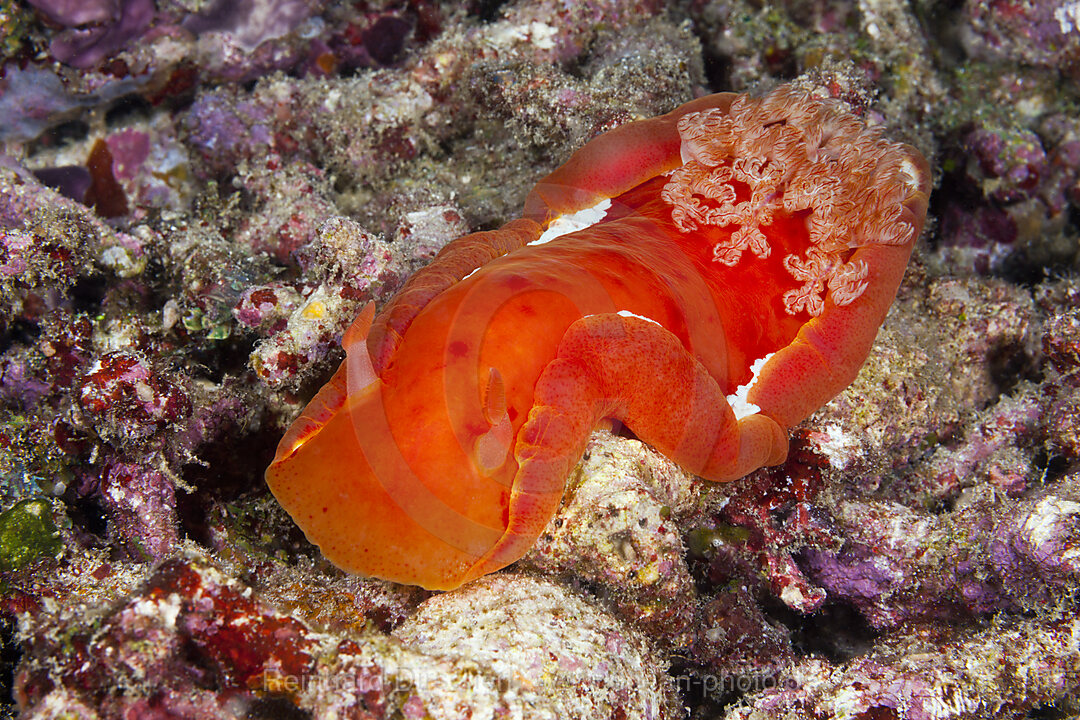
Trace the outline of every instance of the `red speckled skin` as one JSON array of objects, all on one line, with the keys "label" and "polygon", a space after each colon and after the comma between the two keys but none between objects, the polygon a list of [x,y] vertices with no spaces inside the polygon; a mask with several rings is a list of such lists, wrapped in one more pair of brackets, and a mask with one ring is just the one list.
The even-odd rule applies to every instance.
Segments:
[{"label": "red speckled skin", "polygon": [[[845,308],[830,303],[818,318],[785,314],[781,295],[797,285],[781,264],[783,257],[808,243],[802,218],[779,217],[765,230],[773,250],[771,257],[729,267],[712,261],[712,247],[732,230],[712,227],[693,233],[680,233],[659,194],[666,172],[680,165],[677,118],[696,109],[730,107],[733,94],[702,98],[659,118],[628,125],[595,139],[535,188],[526,202],[524,217],[495,232],[472,234],[449,245],[429,268],[416,275],[374,322],[364,342],[345,343],[349,354],[369,352],[378,380],[365,388],[349,387],[345,363],[283,439],[266,479],[275,495],[327,557],[345,570],[443,590],[503,567],[526,553],[557,509],[566,476],[580,457],[590,432],[604,417],[618,418],[646,442],[691,471],[711,480],[730,480],[786,457],[787,430],[850,383],[866,356],[905,268],[911,246],[871,246],[854,251],[871,263],[866,295]],[[513,440],[502,463],[486,472],[475,451],[502,408],[486,400],[494,367],[502,379]],[[602,222],[546,243],[529,245],[553,218],[607,199],[614,199]],[[775,352],[748,396],[762,411],[737,421],[725,397],[751,379],[750,364]],[[926,193],[906,210],[921,228]],[[913,160],[928,178],[925,162],[912,150]]]}]

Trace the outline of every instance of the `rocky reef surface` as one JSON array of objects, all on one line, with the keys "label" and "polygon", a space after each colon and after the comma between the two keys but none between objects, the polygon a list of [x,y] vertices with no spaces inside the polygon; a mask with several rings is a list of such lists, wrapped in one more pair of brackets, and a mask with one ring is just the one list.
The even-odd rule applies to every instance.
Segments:
[{"label": "rocky reef surface", "polygon": [[[1080,715],[1080,281],[1080,6],[1074,1],[921,0],[598,2],[183,0],[0,1],[0,713],[29,718],[861,718],[1068,718]],[[340,337],[362,305],[383,302],[452,238],[515,218],[530,186],[591,137],[625,122],[662,113],[707,91],[761,89],[790,79],[837,99],[931,159],[937,183],[927,227],[871,357],[853,386],[793,431],[789,461],[722,487],[697,481],[635,439],[598,431],[570,480],[562,508],[534,549],[512,568],[444,595],[343,574],[324,561],[267,492],[261,476],[285,427],[341,360]]]}]

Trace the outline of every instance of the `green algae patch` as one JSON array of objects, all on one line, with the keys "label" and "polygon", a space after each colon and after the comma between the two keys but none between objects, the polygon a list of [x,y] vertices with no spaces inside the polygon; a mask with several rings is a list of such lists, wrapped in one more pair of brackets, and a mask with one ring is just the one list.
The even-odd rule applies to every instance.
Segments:
[{"label": "green algae patch", "polygon": [[698,557],[709,558],[714,557],[717,547],[740,544],[749,539],[750,533],[746,528],[721,523],[713,527],[701,527],[691,530],[687,536],[688,549],[691,554]]},{"label": "green algae patch", "polygon": [[17,570],[44,554],[55,555],[61,547],[61,540],[52,516],[49,501],[40,498],[21,501],[0,515],[0,570]]}]

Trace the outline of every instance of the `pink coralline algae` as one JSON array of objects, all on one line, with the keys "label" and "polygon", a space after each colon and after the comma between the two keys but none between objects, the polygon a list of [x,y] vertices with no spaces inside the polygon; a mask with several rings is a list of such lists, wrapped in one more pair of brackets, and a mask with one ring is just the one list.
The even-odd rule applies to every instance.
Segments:
[{"label": "pink coralline algae", "polygon": [[57,302],[59,297],[74,283],[78,274],[87,268],[96,238],[78,214],[54,214],[54,223],[50,228],[40,224],[24,229],[17,227],[6,229],[0,228],[0,286],[9,289],[0,314],[17,310],[33,315]]},{"label": "pink coralline algae", "polygon": [[[1014,388],[1038,357],[1038,316],[1029,293],[1004,280],[947,277],[928,279],[918,291],[900,299],[894,307],[899,323],[885,326],[878,339],[878,348],[852,386],[821,413],[809,436],[833,470],[843,471],[843,478],[867,492],[875,492],[902,502],[929,505],[950,501],[981,478],[989,477],[996,463],[1005,476],[1014,476],[1023,465],[1035,470],[1033,449],[1039,444],[1042,421],[1031,418],[1029,402],[1008,397],[1006,388]],[[863,398],[884,389],[886,393],[877,404],[867,405]],[[981,419],[988,432],[974,431],[982,408]]]},{"label": "pink coralline algae", "polygon": [[264,41],[284,36],[299,25],[318,9],[318,5],[300,1],[248,0],[237,2],[220,0],[211,3],[197,14],[188,16],[181,25],[195,35],[213,32],[228,33],[239,47],[249,52],[255,49]]},{"label": "pink coralline algae", "polygon": [[23,275],[29,268],[30,264],[26,256],[33,251],[35,238],[29,233],[19,230],[9,230],[4,232],[1,246],[3,251],[3,262],[0,266],[0,274],[10,278]]},{"label": "pink coralline algae", "polygon": [[163,471],[122,462],[114,462],[102,474],[99,496],[108,514],[111,527],[118,541],[132,557],[139,559],[163,559],[173,552],[178,541],[175,490],[171,479]]},{"label": "pink coralline algae", "polygon": [[1073,0],[1048,0],[1044,2],[994,2],[986,0],[972,0],[965,3],[964,16],[967,31],[963,35],[965,49],[975,56],[989,60],[1005,59],[1054,68],[1074,76],[1080,69],[1077,59],[1080,48],[1080,12]]},{"label": "pink coralline algae", "polygon": [[948,246],[963,249],[964,254],[971,256],[976,268],[983,271],[1000,268],[1013,253],[1021,252],[1030,234],[1030,225],[1040,216],[1056,217],[1061,211],[1061,201],[1054,202],[1047,188],[1049,169],[1047,153],[1039,136],[1030,130],[1001,127],[983,127],[969,133],[962,142],[962,153],[968,159],[949,191],[961,194],[967,202],[951,204],[943,219],[942,239]]},{"label": "pink coralline algae", "polygon": [[1003,130],[994,131],[984,128],[973,132],[964,140],[975,167],[970,171],[980,183],[987,197],[999,203],[1010,203],[1025,199],[1037,189],[1041,178],[1046,172],[1047,158],[1039,137],[1031,131]]},{"label": "pink coralline algae", "polygon": [[50,45],[50,50],[57,59],[79,69],[86,69],[96,65],[108,56],[126,46],[148,29],[155,13],[153,0],[109,0],[86,3],[72,3],[65,0],[33,0],[29,3],[38,8],[51,20],[69,29],[56,36]]},{"label": "pink coralline algae", "polygon": [[[661,719],[681,716],[662,662],[641,635],[552,583],[514,576],[486,579],[461,595],[430,599],[390,638],[363,629],[351,636],[334,638],[272,608],[258,591],[226,576],[203,556],[181,556],[163,563],[106,614],[92,620],[79,616],[80,605],[53,604],[31,610],[36,630],[16,679],[15,696],[20,709],[31,716],[57,705],[110,716],[138,716],[149,711],[222,719],[282,707],[352,717],[513,717]],[[118,572],[107,564],[85,568],[105,579]],[[482,620],[475,625],[461,622],[463,606]],[[588,678],[592,693],[578,691],[580,679]]]},{"label": "pink coralline algae", "polygon": [[[942,218],[941,243],[959,266],[983,272],[1001,272],[1004,267],[1069,262],[1077,253],[1067,231],[1069,203],[1075,203],[1080,184],[1080,137],[1076,120],[1066,114],[1051,113],[1024,124],[1013,118],[980,121],[976,128],[967,132],[946,159],[945,207]],[[1015,83],[1023,88],[1032,84],[1021,77]],[[1001,93],[1015,92],[1015,88],[1003,87]]]},{"label": "pink coralline algae", "polygon": [[33,405],[51,391],[51,385],[38,377],[25,358],[5,356],[0,359],[0,395],[10,406],[27,408]]},{"label": "pink coralline algae", "polygon": [[259,252],[266,252],[282,263],[289,262],[293,253],[312,239],[325,218],[332,216],[336,208],[330,197],[324,172],[307,163],[299,162],[284,166],[275,160],[267,160],[264,171],[254,170],[248,175],[248,187],[253,202],[262,203],[259,212],[252,214],[236,231],[234,240]]},{"label": "pink coralline algae", "polygon": [[28,273],[20,278],[37,294],[42,294],[39,284],[50,284],[58,289],[67,288],[80,273],[84,273],[93,253],[103,245],[108,246],[124,241],[124,234],[116,232],[88,210],[87,206],[65,197],[44,185],[31,173],[0,155],[0,188],[5,202],[0,207],[0,231],[20,230],[35,236],[37,241],[27,244],[25,234],[10,235],[8,251],[15,259],[4,262],[24,263]]},{"label": "pink coralline algae", "polygon": [[1052,316],[1045,325],[1042,340],[1042,350],[1052,370],[1041,394],[1048,405],[1046,422],[1048,429],[1050,449],[1056,454],[1073,462],[1080,457],[1080,313],[1075,304],[1080,298],[1080,291],[1069,282],[1063,287],[1057,287],[1055,292],[1047,292],[1039,299],[1040,303],[1055,308],[1063,301],[1071,306]]},{"label": "pink coralline algae", "polygon": [[148,129],[128,128],[95,140],[90,146],[83,164],[36,168],[34,174],[38,180],[68,197],[94,209],[102,217],[128,216],[140,220],[164,207],[183,205],[188,202],[190,189],[186,177],[187,151],[178,144],[173,129],[157,127]]},{"label": "pink coralline algae", "polygon": [[[1045,326],[1041,344],[1042,350],[1051,366],[1069,383],[1075,385],[1080,384],[1080,332],[1080,307],[1066,307],[1063,311],[1049,319]],[[1054,302],[1055,299],[1047,297],[1047,301]]]},{"label": "pink coralline algae", "polygon": [[1040,131],[1051,145],[1041,196],[1053,217],[1057,217],[1071,205],[1080,204],[1080,132],[1080,121],[1065,114],[1050,116],[1040,125]]},{"label": "pink coralline algae", "polygon": [[184,123],[188,139],[188,145],[196,150],[208,170],[219,172],[232,170],[242,160],[254,161],[256,157],[263,157],[274,148],[276,130],[272,106],[244,98],[233,88],[227,87],[215,91],[201,94],[188,110]]},{"label": "pink coralline algae", "polygon": [[[15,66],[4,66],[5,74],[0,79],[0,109],[7,121],[0,129],[0,139],[25,140],[37,137],[46,129],[72,115],[89,103],[86,98],[73,96],[68,93],[62,81],[55,73],[32,65],[24,69]],[[94,102],[104,99],[95,97]]]},{"label": "pink coralline algae", "polygon": [[72,2],[68,0],[28,0],[28,4],[37,9],[50,20],[65,27],[75,27],[81,25],[95,23],[102,23],[112,20],[119,6],[115,0],[99,0],[95,2]]},{"label": "pink coralline algae", "polygon": [[[239,83],[280,70],[325,75],[332,72],[393,63],[410,43],[424,43],[440,25],[441,9],[425,1],[369,9],[353,8],[337,11],[316,4],[286,0],[256,0],[238,3],[155,3],[150,0],[97,0],[87,4],[50,0],[35,0],[36,14],[45,21],[34,39],[41,51],[34,64],[8,63],[0,79],[9,91],[0,106],[8,108],[11,122],[3,130],[3,136],[30,140],[47,127],[61,123],[76,109],[138,94],[154,104],[188,98],[198,78]],[[52,62],[62,63],[63,82],[53,72],[40,70]]]},{"label": "pink coralline algae", "polygon": [[937,497],[950,497],[980,481],[985,481],[1007,494],[1017,496],[1023,493],[1036,478],[1036,471],[1029,451],[1038,437],[1044,413],[1034,397],[1016,398],[1006,397],[982,415],[969,429],[968,434],[955,447],[940,447],[920,473],[926,478],[924,487]]},{"label": "pink coralline algae", "polygon": [[911,619],[943,619],[986,614],[1000,609],[1020,610],[1038,607],[1065,597],[1080,579],[1080,569],[1077,531],[1080,527],[1080,504],[1067,497],[1051,495],[1018,503],[986,497],[945,516],[933,516],[893,504],[848,502],[842,505],[836,518],[846,542],[841,551],[806,549],[801,557],[811,579],[826,590],[831,600],[853,603],[874,627],[889,628]]},{"label": "pink coralline algae", "polygon": [[793,665],[780,682],[722,716],[726,720],[767,720],[778,717],[800,720],[827,718],[910,718],[914,720],[960,720],[968,718],[1021,718],[1038,705],[1070,702],[1068,693],[1080,668],[1080,619],[1066,618],[1054,620],[1023,620],[1013,624],[994,623],[986,631],[949,633],[933,627],[913,628],[861,657],[839,667],[819,658],[809,658]]},{"label": "pink coralline algae", "polygon": [[[73,699],[104,714],[145,713],[160,703],[176,711],[186,710],[204,717],[226,717],[226,693],[259,688],[266,672],[297,676],[309,668],[316,640],[298,621],[271,611],[246,595],[244,588],[223,578],[211,565],[174,560],[163,564],[137,593],[91,627],[75,630],[72,652],[63,650],[64,639],[47,631],[59,629],[57,623],[76,608],[61,608],[56,614],[42,613],[36,619],[42,631],[27,649],[30,657],[43,660],[51,656],[66,658],[61,664],[29,662],[16,679],[15,697],[23,711],[37,714],[75,687],[84,689]],[[159,678],[165,682],[149,684],[148,678]],[[107,574],[111,571],[107,565],[98,570]]]}]

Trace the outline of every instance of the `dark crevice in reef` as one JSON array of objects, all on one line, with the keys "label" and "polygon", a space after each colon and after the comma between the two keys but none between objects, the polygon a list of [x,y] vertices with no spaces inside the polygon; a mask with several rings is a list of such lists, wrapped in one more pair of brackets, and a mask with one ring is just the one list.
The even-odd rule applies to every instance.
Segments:
[{"label": "dark crevice in reef", "polygon": [[292,700],[286,697],[271,696],[258,699],[250,705],[245,715],[246,720],[308,720],[312,717],[309,712],[297,707]]},{"label": "dark crevice in reef", "polygon": [[16,668],[21,658],[22,653],[19,644],[15,638],[15,632],[17,624],[13,617],[0,615],[0,718],[15,718],[15,705],[13,697],[14,677]]},{"label": "dark crevice in reef", "polygon": [[484,23],[488,23],[493,22],[499,19],[503,7],[506,3],[506,0],[471,0],[468,5],[468,14],[475,17]]},{"label": "dark crevice in reef", "polygon": [[792,628],[793,648],[798,655],[822,655],[834,664],[842,664],[866,652],[878,638],[878,634],[855,609],[846,604],[828,603],[812,615],[801,616],[785,608],[787,615],[785,624]]},{"label": "dark crevice in reef", "polygon": [[[78,497],[68,503],[67,507],[69,516],[72,522],[73,526],[102,541],[106,539],[108,530],[108,523],[104,509],[93,497]],[[69,493],[73,491],[69,488]]]},{"label": "dark crevice in reef", "polygon": [[105,113],[105,124],[111,127],[139,119],[151,119],[153,112],[153,106],[149,101],[136,95],[130,95],[117,100]]}]

